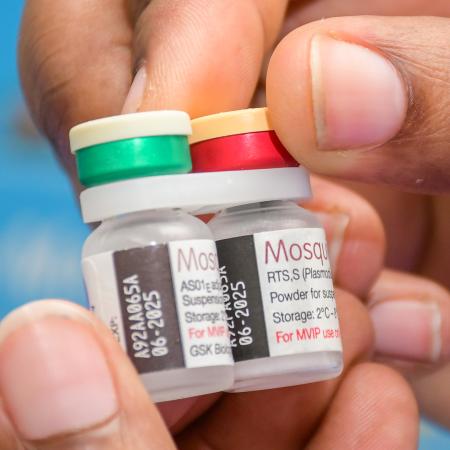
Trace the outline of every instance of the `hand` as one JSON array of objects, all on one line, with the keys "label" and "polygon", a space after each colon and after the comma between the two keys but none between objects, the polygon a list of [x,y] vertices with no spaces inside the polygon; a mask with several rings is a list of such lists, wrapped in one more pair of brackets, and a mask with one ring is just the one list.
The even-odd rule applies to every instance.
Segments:
[{"label": "hand", "polygon": [[[61,301],[41,301],[23,307],[4,320],[0,327],[0,449],[64,450],[86,449],[99,450],[174,450],[175,443],[131,364],[107,328],[88,312],[77,306]],[[342,320],[346,373],[343,379],[284,389],[241,394],[220,394],[202,397],[196,400],[188,399],[161,406],[163,414],[174,435],[174,439],[179,449],[240,449],[277,450],[307,448],[311,450],[329,448],[340,450],[373,448],[414,449],[417,438],[417,409],[413,395],[405,381],[394,371],[382,365],[362,362],[370,352],[372,336],[368,313],[359,300],[347,293],[338,291],[338,306],[346,312]]]},{"label": "hand", "polygon": [[[24,17],[21,45],[21,69],[24,87],[35,118],[54,144],[65,165],[73,176],[73,161],[67,149],[67,130],[76,123],[101,116],[160,107],[186,109],[194,116],[247,106],[253,96],[257,102],[264,93],[265,66],[279,37],[308,22],[325,16],[371,14],[409,14],[448,15],[450,7],[446,1],[395,2],[378,0],[362,7],[361,2],[321,0],[313,2],[290,2],[288,15],[283,19],[287,2],[262,0],[225,2],[206,0],[131,2],[104,0],[71,2],[67,1],[35,0],[29,2]],[[378,184],[389,183],[423,192],[445,192],[448,188],[448,159],[444,153],[449,134],[444,120],[448,115],[448,41],[448,20],[435,18],[395,18],[348,17],[321,21],[300,28],[288,36],[278,47],[268,67],[267,99],[278,134],[291,152],[315,171],[328,175]],[[416,196],[357,187],[375,202],[387,227],[389,265],[404,272],[384,271],[368,296],[368,291],[381,266],[380,241],[379,227],[371,209],[359,199],[354,209],[349,192],[318,180],[313,208],[327,211],[352,212],[336,268],[337,284],[369,300],[375,325],[377,352],[390,357],[433,363],[446,361],[449,353],[449,294],[430,280],[403,273],[410,270],[448,284],[449,244],[445,225],[448,221],[448,198]],[[324,86],[316,82],[313,97],[309,58],[312,36],[318,35],[314,42],[317,57],[327,52],[327,58],[315,58],[315,74],[320,73]],[[360,99],[350,110],[344,102],[350,84]],[[361,86],[368,66],[383,76]],[[341,84],[328,84],[327,72],[344,75],[336,78]],[[352,150],[334,152],[318,150],[318,146]],[[333,200],[347,196],[344,208]],[[316,119],[322,126],[320,136],[316,136]],[[343,64],[338,57],[343,45],[345,49]],[[412,103],[406,105],[405,89]],[[371,148],[361,152],[354,147]],[[400,315],[402,320],[387,320]]]},{"label": "hand", "polygon": [[[378,209],[387,230],[387,269],[383,270],[367,298],[376,332],[376,348],[378,357],[399,367],[411,380],[424,412],[450,428],[450,392],[448,385],[450,350],[450,279],[448,269],[450,265],[450,197],[446,195],[423,196],[418,194],[450,194],[450,163],[449,142],[450,93],[448,86],[450,79],[450,19],[426,17],[345,17],[316,22],[296,29],[279,44],[270,62],[267,75],[267,100],[278,135],[297,159],[316,172],[341,180],[354,180],[373,184],[345,183],[364,195]],[[415,13],[450,15],[450,5],[439,1],[426,6]],[[389,185],[408,191],[416,191],[416,196],[380,186]],[[296,19],[304,20],[304,13],[300,10]],[[397,13],[403,13],[396,2]]]}]

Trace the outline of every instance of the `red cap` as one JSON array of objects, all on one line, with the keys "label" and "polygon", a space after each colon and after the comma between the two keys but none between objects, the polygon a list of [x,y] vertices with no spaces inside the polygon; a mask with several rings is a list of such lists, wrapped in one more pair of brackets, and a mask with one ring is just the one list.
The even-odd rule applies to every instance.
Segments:
[{"label": "red cap", "polygon": [[259,108],[212,115],[199,118],[192,121],[193,133],[191,140],[191,154],[193,166],[193,172],[205,172],[245,170],[291,167],[298,167],[298,163],[287,151],[278,138],[272,128],[268,119],[267,108]]}]

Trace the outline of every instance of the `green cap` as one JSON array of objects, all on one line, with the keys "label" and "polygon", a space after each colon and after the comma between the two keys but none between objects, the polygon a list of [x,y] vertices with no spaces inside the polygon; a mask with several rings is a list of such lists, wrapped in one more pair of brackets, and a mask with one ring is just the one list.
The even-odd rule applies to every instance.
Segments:
[{"label": "green cap", "polygon": [[111,117],[87,122],[74,127],[70,132],[70,139],[71,149],[76,158],[79,180],[86,187],[133,178],[150,176],[178,174],[191,172],[192,167],[188,139],[191,132],[190,118],[186,113],[179,111],[152,111]]}]

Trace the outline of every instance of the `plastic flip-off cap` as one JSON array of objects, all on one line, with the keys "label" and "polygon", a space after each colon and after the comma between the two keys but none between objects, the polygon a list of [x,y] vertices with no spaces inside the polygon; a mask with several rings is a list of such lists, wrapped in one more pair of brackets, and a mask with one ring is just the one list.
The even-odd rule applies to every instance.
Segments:
[{"label": "plastic flip-off cap", "polygon": [[179,111],[153,111],[109,117],[83,123],[71,129],[70,134],[71,151],[75,154],[80,182],[87,187],[134,178],[185,173],[191,172],[192,166],[188,138],[192,131],[190,119],[187,113]]},{"label": "plastic flip-off cap", "polygon": [[267,108],[257,108],[223,113],[202,117],[192,121],[193,134],[190,139],[193,168],[193,172],[207,172],[245,170],[264,169],[290,167],[297,167],[298,163],[287,151],[276,135],[270,122]]}]

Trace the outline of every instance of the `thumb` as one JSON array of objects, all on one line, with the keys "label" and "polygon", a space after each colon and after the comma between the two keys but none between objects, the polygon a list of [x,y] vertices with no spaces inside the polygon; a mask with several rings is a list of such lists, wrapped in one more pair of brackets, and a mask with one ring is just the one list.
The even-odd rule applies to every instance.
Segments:
[{"label": "thumb", "polygon": [[23,448],[41,450],[72,450],[86,448],[94,450],[125,449],[142,450],[146,449],[171,450],[175,448],[159,414],[152,403],[132,366],[108,330],[86,311],[67,302],[41,301],[22,307],[0,323],[0,405],[4,412],[0,417],[5,416],[0,422],[0,448]]},{"label": "thumb", "polygon": [[427,17],[377,17],[364,16],[335,18],[313,23],[299,28],[288,35],[276,49],[269,65],[267,81],[267,100],[274,126],[281,140],[296,158],[312,170],[326,175],[378,184],[396,185],[405,189],[431,193],[450,191],[450,129],[449,125],[450,109],[450,48],[449,43],[450,19]]}]

